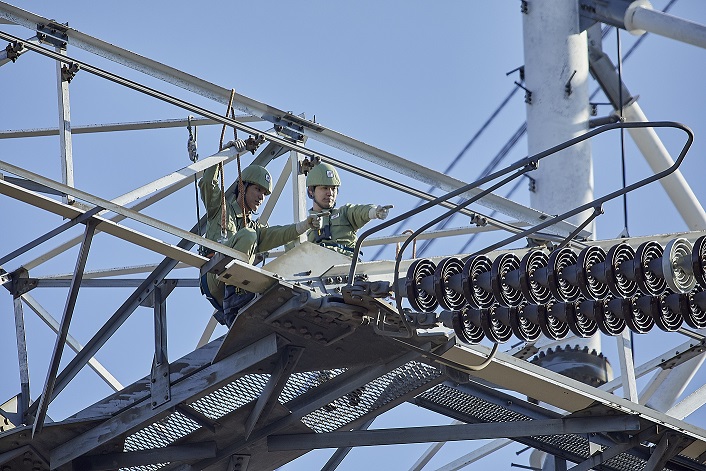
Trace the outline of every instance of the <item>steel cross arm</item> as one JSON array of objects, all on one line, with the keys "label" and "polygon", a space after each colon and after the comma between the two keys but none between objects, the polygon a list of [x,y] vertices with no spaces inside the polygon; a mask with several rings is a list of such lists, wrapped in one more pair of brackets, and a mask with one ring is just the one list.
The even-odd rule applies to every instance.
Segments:
[{"label": "steel cross arm", "polygon": [[93,471],[109,471],[117,468],[121,469],[168,462],[188,461],[207,458],[215,456],[217,452],[217,444],[213,441],[208,442],[188,443],[181,445],[171,445],[159,448],[107,454],[93,455],[77,459],[74,469],[87,469]]},{"label": "steel cross arm", "polygon": [[[277,125],[287,125],[312,138],[412,178],[449,192],[464,186],[463,182],[400,157],[288,113],[258,102],[239,94],[234,94],[233,106],[248,114],[260,117]],[[223,124],[228,125],[252,134],[260,134],[258,130],[137,83],[79,61],[30,44],[28,48],[56,60],[78,64],[83,70],[201,115]],[[92,38],[91,43],[111,46],[123,56],[132,56],[150,64],[145,69],[152,70],[157,67],[167,72],[167,76],[153,74],[140,67],[134,67],[132,61],[123,62],[118,55],[108,57],[92,48],[82,48],[162,79],[168,82],[223,103],[228,103],[231,91],[124,50]],[[548,216],[535,209],[529,208],[496,195],[491,194],[486,196],[478,203],[519,220],[537,224]],[[308,149],[278,137],[268,136],[268,140],[275,142],[309,156],[329,160],[328,156]],[[16,23],[32,28],[38,22],[49,23],[46,19],[36,16],[33,24],[8,12],[8,5],[0,3],[0,14],[10,19],[17,19]],[[567,235],[575,229],[573,225],[564,221],[557,221],[554,230],[557,235]],[[10,41],[20,39],[0,31],[0,38]],[[190,88],[187,84],[197,81],[206,86],[209,91],[201,87]],[[182,75],[183,79],[174,81],[168,79],[175,74]],[[471,198],[479,191],[472,189],[466,194]],[[71,36],[78,32],[70,29],[66,32]],[[17,12],[28,13],[11,6]],[[73,44],[82,47],[80,43]]]},{"label": "steel cross arm", "polygon": [[631,431],[640,430],[639,418],[631,416],[620,416],[618,417],[596,417],[553,419],[492,423],[463,424],[439,426],[398,428],[358,431],[333,432],[317,434],[300,434],[272,435],[267,438],[268,451],[277,451],[328,448],[435,442],[486,439],[523,437],[539,435],[581,434],[597,432],[620,431]]},{"label": "steel cross arm", "polygon": [[47,410],[51,400],[55,397],[54,392],[56,381],[56,377],[66,341],[76,302],[84,269],[97,223],[97,221],[92,219],[86,225],[84,239],[79,252],[74,273],[55,344],[48,371],[47,376],[34,421],[32,429],[32,437],[41,432],[43,428]]},{"label": "steel cross arm", "polygon": [[170,400],[153,409],[151,401],[145,399],[90,430],[58,446],[51,451],[50,458],[51,468],[56,469],[123,434],[152,423],[169,413],[172,408],[183,402],[190,402],[195,395],[200,397],[220,387],[237,376],[246,369],[278,353],[279,341],[276,334],[270,334],[239,351],[171,386],[171,395]]},{"label": "steel cross arm", "polygon": [[[235,159],[235,155],[227,156],[233,152],[227,150],[202,159],[198,161],[122,195],[112,200],[114,204],[125,205],[138,199],[139,201],[129,208],[134,211],[140,211],[187,185],[191,182],[191,176],[197,175],[203,170],[220,162],[226,164]],[[68,240],[51,250],[24,264],[25,268],[30,270],[79,243],[79,237]],[[117,223],[127,218],[121,214],[116,214],[107,220]],[[198,226],[205,227],[205,216]],[[152,271],[153,267],[146,271]]]},{"label": "steel cross arm", "polygon": [[[134,288],[139,286],[143,283],[144,279],[140,278],[122,279],[83,279],[81,282],[81,287],[90,288],[119,288],[130,287]],[[36,282],[36,287],[54,288],[61,287],[66,287],[70,285],[70,280],[64,279],[51,279],[29,278],[27,279]],[[198,278],[165,278],[164,282],[171,282],[174,287],[186,287],[195,288],[200,286]]]}]

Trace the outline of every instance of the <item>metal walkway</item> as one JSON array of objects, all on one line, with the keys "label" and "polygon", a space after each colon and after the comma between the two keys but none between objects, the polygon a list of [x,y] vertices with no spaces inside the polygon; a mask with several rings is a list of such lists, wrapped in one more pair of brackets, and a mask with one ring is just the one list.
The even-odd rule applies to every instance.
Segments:
[{"label": "metal walkway", "polygon": [[[486,347],[461,345],[444,334],[417,336],[402,341],[378,335],[369,321],[385,306],[379,299],[362,297],[356,305],[348,304],[338,295],[315,297],[311,288],[279,280],[242,312],[229,334],[168,365],[168,380],[151,375],[62,422],[50,423],[33,440],[31,426],[18,427],[0,434],[0,464],[14,470],[54,469],[215,470],[272,470],[314,448],[509,437],[567,460],[581,462],[589,457],[589,440],[602,448],[606,462],[602,469],[619,470],[646,469],[703,470],[701,454],[706,450],[706,431],[502,353],[484,370],[469,376],[466,366],[481,363],[487,354]],[[467,423],[453,426],[349,432],[406,400]],[[499,391],[497,386],[535,397],[570,412],[567,417]]]}]

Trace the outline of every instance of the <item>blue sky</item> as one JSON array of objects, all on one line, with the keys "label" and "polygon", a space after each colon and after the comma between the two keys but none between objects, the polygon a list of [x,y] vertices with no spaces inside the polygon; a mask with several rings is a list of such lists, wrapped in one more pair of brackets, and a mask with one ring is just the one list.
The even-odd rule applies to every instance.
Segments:
[{"label": "blue sky", "polygon": [[[97,2],[85,1],[57,2],[47,0],[14,2],[18,7],[69,25],[81,31],[281,109],[304,114],[327,127],[442,172],[513,89],[517,74],[505,74],[523,64],[522,21],[519,2],[418,1],[300,2]],[[623,66],[623,79],[649,119],[679,121],[693,128],[697,138],[681,169],[699,200],[706,200],[706,187],[703,183],[706,124],[704,74],[706,51],[651,34]],[[76,187],[110,199],[189,164],[185,129],[73,136]],[[0,69],[3,97],[0,130],[56,127],[57,120],[54,61],[29,53]],[[182,118],[189,113],[122,88],[81,71],[71,83],[72,125]],[[125,385],[148,374],[152,353],[151,310],[138,310],[97,357]],[[464,181],[474,180],[525,120],[525,104],[518,92],[451,173]],[[212,311],[195,289],[179,288],[169,297],[170,359],[192,351]],[[660,187],[655,185],[628,196],[630,235],[662,234],[687,230]],[[4,229],[0,247],[1,256],[62,223],[59,218],[2,196],[0,206]],[[0,140],[0,159],[60,180],[58,137]],[[82,290],[70,333],[85,344],[130,291],[122,289],[86,291]],[[19,391],[11,301],[8,295],[0,304],[0,355],[6,360],[1,367],[0,403]],[[162,258],[102,235],[95,238],[87,269],[146,264]],[[345,173],[339,201],[396,205],[393,214],[412,208],[417,200]],[[105,396],[111,391],[87,369],[54,402],[48,413],[57,418],[65,417]],[[390,469],[404,469],[416,460],[424,444],[355,449],[338,469],[359,469],[361,463],[387,463]],[[54,336],[29,310],[25,308],[34,396],[44,382]],[[613,134],[594,146],[596,196],[615,190],[620,184],[620,154],[618,134]],[[221,113],[225,107],[71,47],[68,54]],[[191,227],[196,217],[192,185],[145,212],[182,228]],[[405,426],[449,422],[419,408],[405,406],[380,418],[373,427]],[[606,214],[598,220],[598,238],[615,238],[623,228],[622,203],[606,204]],[[654,342],[666,347],[683,341],[683,337],[654,332],[636,340],[637,363],[650,357]],[[706,10],[700,0],[678,0],[670,13],[706,25]],[[46,289],[31,293],[58,319],[67,295],[63,289]],[[647,175],[647,165],[627,137],[626,154],[628,180],[634,181]],[[35,276],[73,271],[76,250],[36,269]],[[219,127],[199,128],[199,150],[201,157],[217,152]],[[289,470],[308,469],[323,464],[331,451],[315,452],[285,467]],[[311,147],[390,177],[394,175],[356,158],[310,141]],[[428,255],[456,255],[464,240],[437,243]],[[278,205],[272,222],[291,223],[291,210],[286,200]],[[440,465],[467,451],[473,444],[456,444],[435,464]],[[681,148],[681,134],[660,134],[671,152]],[[503,162],[508,164],[526,155],[524,137]],[[9,272],[44,250],[45,246],[4,266]],[[510,459],[527,464],[513,454],[485,458],[507,468]],[[617,63],[615,33],[604,41],[604,49]],[[21,37],[31,37],[30,30],[0,24],[0,29]],[[528,204],[526,185],[522,185],[512,199]],[[622,31],[624,53],[636,38]],[[431,218],[414,217],[408,226],[415,229]],[[607,355],[615,348],[613,339],[604,339]],[[278,175],[283,163],[272,162],[272,175]],[[179,276],[194,277],[196,272],[184,270]],[[609,107],[599,105],[599,115],[607,114]],[[450,227],[466,225],[459,217]],[[657,10],[668,2],[652,1]],[[67,349],[63,364],[73,355]],[[594,101],[608,101],[600,93]]]}]

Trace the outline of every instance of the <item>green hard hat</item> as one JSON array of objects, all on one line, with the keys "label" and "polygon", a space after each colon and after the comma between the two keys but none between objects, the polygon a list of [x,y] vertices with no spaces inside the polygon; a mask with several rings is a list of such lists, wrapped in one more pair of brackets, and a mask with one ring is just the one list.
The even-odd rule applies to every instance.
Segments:
[{"label": "green hard hat", "polygon": [[266,195],[270,195],[272,191],[272,185],[271,176],[265,167],[253,164],[242,170],[241,175],[242,180],[249,183],[256,184],[266,189]]},{"label": "green hard hat", "polygon": [[313,167],[308,173],[306,179],[306,187],[317,186],[341,186],[341,181],[336,168],[329,164],[321,162]]}]

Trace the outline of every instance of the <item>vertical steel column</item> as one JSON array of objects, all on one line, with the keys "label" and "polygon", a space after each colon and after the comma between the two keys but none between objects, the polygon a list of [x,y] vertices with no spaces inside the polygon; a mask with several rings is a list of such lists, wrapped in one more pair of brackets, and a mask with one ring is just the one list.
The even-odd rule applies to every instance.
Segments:
[{"label": "vertical steel column", "polygon": [[[74,187],[74,180],[72,150],[71,121],[70,112],[69,89],[69,83],[70,79],[65,79],[61,68],[68,65],[58,61],[56,63],[57,77],[57,86],[59,121],[59,131],[61,155],[62,182],[69,186]],[[73,204],[74,198],[67,194],[63,199],[66,204]],[[66,50],[58,47],[56,49],[57,53],[64,55],[66,54]]]},{"label": "vertical steel column", "polygon": [[[307,207],[307,193],[305,181],[305,177],[302,173],[300,167],[300,160],[303,156],[295,151],[291,151],[288,163],[291,169],[293,212],[294,221],[300,221],[308,216]],[[305,242],[307,240],[306,233],[299,236],[299,243]]]},{"label": "vertical steel column", "polygon": [[153,292],[154,328],[155,354],[151,377],[151,391],[152,409],[156,408],[161,405],[170,400],[170,387],[169,366],[167,348],[167,334],[166,301],[163,290],[162,284],[156,286]]},{"label": "vertical steel column", "polygon": [[[534,0],[527,4],[523,18],[523,32],[525,67],[526,102],[528,145],[528,153],[532,155],[587,132],[589,115],[587,34],[579,30],[578,2],[557,2],[553,0]],[[536,181],[536,190],[530,195],[531,206],[549,214],[560,214],[593,200],[593,177],[590,141],[585,141],[543,160],[538,169],[530,174]],[[577,215],[568,221],[577,225],[589,216],[588,212]],[[593,230],[592,224],[586,229]]]},{"label": "vertical steel column", "polygon": [[623,396],[633,402],[638,403],[638,396],[637,392],[632,347],[632,343],[627,328],[620,336],[616,336],[618,354],[620,363],[621,374],[622,380]]},{"label": "vertical steel column", "polygon": [[43,428],[45,418],[48,406],[52,399],[54,388],[57,378],[57,374],[68,332],[85,267],[90,247],[98,220],[92,219],[86,225],[83,242],[80,249],[66,304],[60,326],[45,383],[33,425],[32,432],[32,436],[40,433]]},{"label": "vertical steel column", "polygon": [[24,415],[29,406],[30,392],[30,388],[28,368],[28,362],[26,340],[23,311],[21,299],[19,296],[13,297],[17,347],[21,390],[18,400],[18,407],[17,414],[24,424]]}]

